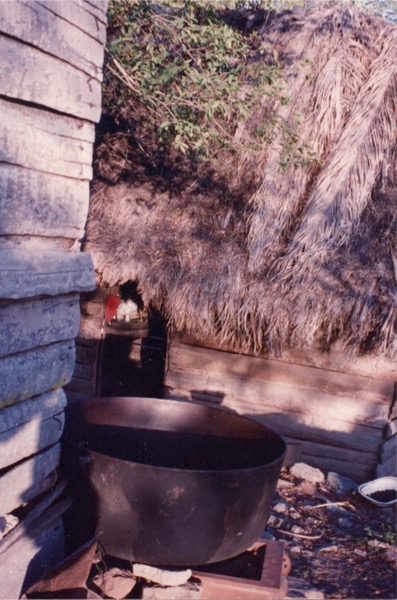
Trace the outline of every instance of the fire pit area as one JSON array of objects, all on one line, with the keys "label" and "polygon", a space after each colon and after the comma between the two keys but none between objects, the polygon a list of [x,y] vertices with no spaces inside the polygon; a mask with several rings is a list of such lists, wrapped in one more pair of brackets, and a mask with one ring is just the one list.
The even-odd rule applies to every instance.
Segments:
[{"label": "fire pit area", "polygon": [[289,567],[285,561],[284,544],[280,542],[261,540],[235,558],[193,570],[186,568],[163,568],[131,562],[103,554],[100,543],[93,539],[73,554],[61,565],[28,589],[23,598],[29,599],[38,598],[126,598],[148,600],[211,600],[215,598],[219,600],[272,600],[285,599],[287,592],[287,581],[286,577]]}]

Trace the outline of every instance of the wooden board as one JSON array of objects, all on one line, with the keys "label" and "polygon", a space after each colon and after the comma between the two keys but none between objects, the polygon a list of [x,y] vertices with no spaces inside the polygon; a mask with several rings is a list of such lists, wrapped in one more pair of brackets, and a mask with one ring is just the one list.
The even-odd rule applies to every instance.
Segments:
[{"label": "wooden board", "polygon": [[75,361],[74,340],[58,343],[5,357],[0,359],[0,408],[5,407],[20,401],[66,385],[72,377]]},{"label": "wooden board", "polygon": [[[283,411],[279,409],[267,411],[267,407],[255,404],[242,406],[241,403],[227,399],[222,402],[223,407],[239,414],[243,414],[258,421],[275,430],[283,436],[325,444],[361,451],[366,451],[370,448],[377,452],[383,437],[383,428],[376,428],[363,425],[356,425],[337,419],[328,419],[326,424],[321,416]],[[168,389],[165,393],[166,397],[172,399],[191,399],[184,389]],[[209,405],[213,403],[195,399]]]},{"label": "wooden board", "polygon": [[218,374],[222,376],[238,378],[245,382],[247,378],[260,381],[281,383],[316,392],[320,392],[374,402],[381,402],[390,405],[394,394],[394,383],[387,381],[379,381],[348,373],[343,373],[297,364],[291,364],[280,361],[214,350],[201,347],[182,344],[172,340],[168,351],[168,367],[171,371],[175,369],[193,370],[197,372]]},{"label": "wooden board", "polygon": [[394,434],[393,436],[383,442],[380,452],[380,461],[383,462],[387,461],[391,456],[397,455],[397,434]]},{"label": "wooden board", "polygon": [[54,480],[48,477],[59,467],[60,451],[60,443],[33,457],[25,461],[8,471],[0,477],[0,516],[11,512],[20,506],[27,503],[50,487]]},{"label": "wooden board", "polygon": [[65,541],[62,515],[67,508],[68,504],[65,500],[46,511],[43,515],[27,528],[24,535],[20,537],[13,545],[0,554],[0,599],[5,600],[16,599],[33,583],[45,574],[48,570],[61,562],[64,557],[64,545]]},{"label": "wooden board", "polygon": [[18,40],[0,34],[0,53],[2,57],[2,85],[1,94],[5,97],[32,103],[37,106],[42,106],[94,122],[98,122],[101,114],[101,84],[99,80],[61,60]]},{"label": "wooden board", "polygon": [[[268,542],[260,542],[251,547],[247,552],[265,545],[266,549],[262,569],[259,580],[252,579],[230,575],[222,574],[222,563],[219,563],[218,573],[213,573],[200,569],[193,571],[193,575],[199,578],[203,587],[200,596],[201,600],[253,600],[275,600],[285,598],[287,590],[287,582],[283,574],[284,543],[279,541],[272,541]],[[224,562],[229,564],[233,562],[233,558]]]},{"label": "wooden board", "polygon": [[[349,373],[363,376],[372,379],[393,382],[397,382],[397,361],[389,360],[381,356],[377,357],[367,356],[357,357],[348,355],[340,348],[336,348],[328,352],[321,352],[314,350],[307,350],[290,348],[286,348],[278,355],[273,355],[269,353],[264,353],[262,358],[274,359],[286,363],[310,366],[340,373]],[[203,347],[223,352],[223,351],[245,356],[258,356],[248,352],[240,353],[231,347],[224,345],[221,349],[218,345],[207,342],[203,343],[198,342],[192,337],[182,335],[178,333],[173,333],[172,338],[172,342],[177,341],[187,345]]]},{"label": "wooden board", "polygon": [[320,458],[326,458],[344,461],[351,463],[364,464],[372,464],[376,463],[378,452],[375,450],[353,450],[338,446],[305,440],[300,439],[288,436],[282,436],[287,443],[299,443],[301,452],[301,454],[316,456]]},{"label": "wooden board", "polygon": [[375,455],[369,463],[352,463],[345,460],[339,460],[329,457],[320,457],[314,454],[302,454],[301,461],[319,469],[326,473],[330,471],[336,472],[341,475],[351,478],[358,483],[362,483],[371,479],[374,475],[377,463]]},{"label": "wooden board", "polygon": [[16,299],[47,295],[53,296],[90,290],[95,286],[94,270],[91,256],[86,253],[77,253],[57,251],[27,250],[14,248],[14,250],[0,250],[0,299]]},{"label": "wooden board", "polygon": [[377,477],[388,477],[390,476],[397,477],[397,455],[393,454],[384,462],[382,462],[377,465],[376,472]]},{"label": "wooden board", "polygon": [[66,397],[62,388],[18,403],[2,409],[0,423],[0,444],[1,448],[0,459],[0,470],[20,461],[25,458],[43,450],[59,441],[63,431],[64,423],[64,408],[66,404]]},{"label": "wooden board", "polygon": [[321,422],[324,428],[331,429],[335,420],[351,424],[367,425],[383,430],[388,421],[389,405],[384,403],[372,402],[341,395],[335,395],[300,387],[298,381],[296,386],[275,381],[270,381],[237,377],[218,373],[212,374],[207,371],[197,372],[190,370],[183,370],[175,369],[167,371],[166,384],[170,389],[184,390],[190,395],[190,399],[205,399],[229,406],[238,407],[239,411],[261,413],[282,412],[295,414],[298,420],[305,415],[309,415]]},{"label": "wooden board", "polygon": [[0,162],[10,163],[43,172],[56,174],[78,179],[87,180],[92,179],[92,145],[94,137],[94,125],[78,119],[64,116],[31,107],[16,104],[0,99],[0,130],[2,141],[0,148]]},{"label": "wooden board", "polygon": [[[102,68],[104,48],[102,43],[80,28],[57,16],[49,10],[51,6],[47,3],[46,7],[32,0],[26,2],[18,0],[1,0],[0,5],[0,31],[42,50],[61,59],[66,63],[74,66],[100,81],[102,77]],[[102,29],[106,28],[104,10],[97,9],[98,19],[102,24]]]},{"label": "wooden board", "polygon": [[89,202],[89,182],[36,171],[10,164],[0,163],[0,235],[28,235],[73,238],[79,239],[83,237]]},{"label": "wooden board", "polygon": [[[92,8],[92,3],[75,0],[66,0],[49,2],[45,0],[40,0],[35,2],[44,8],[54,15],[58,16],[62,19],[86,32],[93,38],[103,44],[106,42],[105,14],[99,16]],[[98,6],[102,9],[103,3]]]},{"label": "wooden board", "polygon": [[37,300],[30,300],[7,304],[1,304],[0,329],[0,357],[61,341],[70,340],[77,336],[80,320],[79,294],[69,294],[50,298],[44,298]]}]

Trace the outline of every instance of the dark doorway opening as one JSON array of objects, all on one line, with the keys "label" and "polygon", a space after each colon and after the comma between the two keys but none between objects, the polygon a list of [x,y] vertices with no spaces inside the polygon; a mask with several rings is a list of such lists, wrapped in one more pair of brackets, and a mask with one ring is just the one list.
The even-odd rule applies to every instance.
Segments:
[{"label": "dark doorway opening", "polygon": [[[123,304],[115,317],[110,322],[106,322],[101,351],[98,386],[98,395],[102,397],[121,396],[133,396],[162,397],[165,368],[167,337],[166,323],[160,312],[150,309],[144,313],[143,304],[132,281],[120,287],[112,292]],[[123,308],[129,301],[133,301],[137,307],[138,313],[133,312],[131,318],[120,317]]]}]

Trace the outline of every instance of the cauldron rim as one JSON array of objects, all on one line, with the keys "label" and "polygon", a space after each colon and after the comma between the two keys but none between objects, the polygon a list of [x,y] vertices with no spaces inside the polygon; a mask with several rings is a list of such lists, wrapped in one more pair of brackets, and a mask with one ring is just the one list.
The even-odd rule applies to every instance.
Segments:
[{"label": "cauldron rim", "polygon": [[[286,443],[282,436],[275,431],[251,417],[234,412],[225,407],[219,406],[212,406],[192,400],[180,400],[139,396],[105,396],[107,397],[91,398],[77,401],[68,406],[87,404],[89,402],[105,401],[110,400],[147,400],[155,402],[159,401],[176,405],[196,406],[215,414],[221,412],[239,420],[239,422],[244,421],[253,426],[253,424],[263,431],[264,434],[269,434],[274,439],[268,441],[276,441],[280,446],[280,451],[275,459],[270,461],[265,461],[259,464],[248,467],[244,467],[238,466],[234,468],[188,468],[166,467],[155,464],[151,464],[118,458],[104,452],[94,450],[88,446],[84,447],[70,440],[66,432],[63,438],[63,442],[67,443],[82,452],[91,453],[99,457],[106,457],[117,463],[128,465],[133,465],[135,464],[148,469],[159,469],[163,472],[170,472],[174,473],[178,471],[207,474],[226,473],[237,471],[249,473],[258,470],[263,470],[264,467],[271,466],[279,462],[280,458],[284,459],[286,451]],[[125,425],[126,428],[134,428],[130,425]],[[69,407],[67,407],[66,412],[67,413]],[[253,439],[262,439],[258,437]],[[281,446],[283,450],[281,453]]]}]

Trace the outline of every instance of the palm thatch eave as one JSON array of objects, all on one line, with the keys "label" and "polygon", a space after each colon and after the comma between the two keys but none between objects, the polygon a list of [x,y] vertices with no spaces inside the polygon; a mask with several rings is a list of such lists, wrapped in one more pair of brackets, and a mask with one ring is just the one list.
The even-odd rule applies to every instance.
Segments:
[{"label": "palm thatch eave", "polygon": [[[254,352],[278,351],[285,347],[330,349],[336,342],[355,354],[379,354],[393,359],[397,354],[397,179],[396,158],[397,136],[397,27],[362,11],[333,7],[283,15],[271,22],[263,35],[283,58],[291,103],[277,108],[283,119],[291,120],[298,111],[304,116],[299,133],[303,139],[310,139],[319,160],[305,167],[279,169],[280,141],[276,139],[258,158],[248,151],[234,160],[227,190],[221,168],[218,179],[204,189],[192,181],[185,189],[159,188],[155,180],[135,178],[112,186],[98,178],[94,183],[87,230],[86,249],[92,253],[100,282],[110,285],[137,280],[144,300],[163,311],[172,327],[206,341]],[[242,194],[242,182],[250,177],[255,183]],[[250,123],[239,135],[248,138]]]}]

